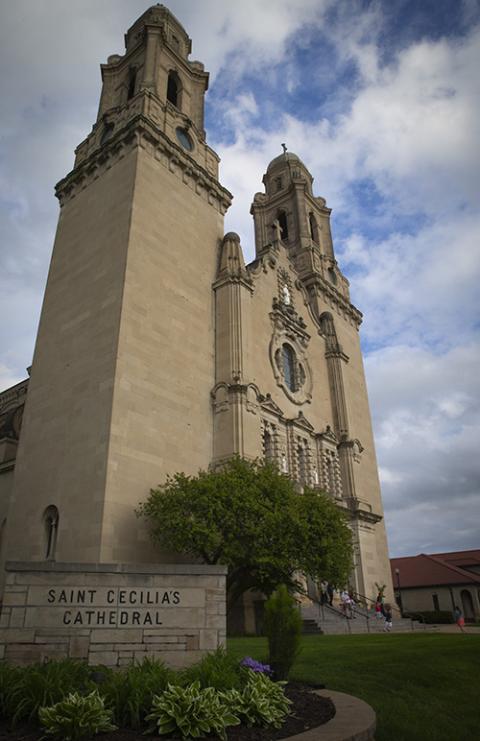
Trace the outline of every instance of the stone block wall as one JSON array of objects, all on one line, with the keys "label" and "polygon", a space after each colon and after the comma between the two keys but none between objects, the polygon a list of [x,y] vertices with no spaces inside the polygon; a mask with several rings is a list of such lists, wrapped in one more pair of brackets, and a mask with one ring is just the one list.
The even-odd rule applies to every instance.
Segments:
[{"label": "stone block wall", "polygon": [[0,658],[18,664],[69,657],[86,660],[89,664],[121,667],[147,657],[161,659],[174,668],[186,666],[200,659],[205,652],[214,650],[224,643],[226,636],[226,568],[221,566],[136,564],[91,564],[11,562],[6,565],[6,583],[0,620]]}]

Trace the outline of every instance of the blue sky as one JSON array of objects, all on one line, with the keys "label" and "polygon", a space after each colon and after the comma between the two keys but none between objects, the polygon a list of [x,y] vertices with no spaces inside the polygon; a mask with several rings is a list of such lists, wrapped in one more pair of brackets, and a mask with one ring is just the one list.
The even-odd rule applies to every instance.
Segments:
[{"label": "blue sky", "polygon": [[[282,141],[301,157],[315,177],[314,190],[331,206],[336,255],[351,284],[352,301],[365,313],[362,336],[391,555],[480,547],[479,389],[480,181],[480,3],[472,0],[392,0],[385,2],[326,0],[246,0],[241,4],[207,0],[173,0],[168,4],[193,39],[193,59],[201,59],[211,74],[206,113],[207,140],[221,156],[221,181],[236,196],[224,229],[239,232],[247,259],[253,257],[253,232],[249,207],[269,160],[280,153]],[[0,164],[0,388],[22,379],[31,357],[58,212],[52,188],[73,166],[73,151],[95,121],[100,85],[99,65],[111,53],[122,53],[123,33],[148,6],[136,0],[18,0],[0,8],[1,75]]]}]

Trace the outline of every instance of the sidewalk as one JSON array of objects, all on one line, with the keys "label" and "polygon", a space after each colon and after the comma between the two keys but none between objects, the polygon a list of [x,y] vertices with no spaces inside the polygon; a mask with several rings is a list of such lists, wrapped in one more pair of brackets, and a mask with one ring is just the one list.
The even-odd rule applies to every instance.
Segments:
[{"label": "sidewalk", "polygon": [[[456,633],[461,634],[461,630],[457,625],[453,624],[441,624],[436,626],[436,632],[445,633]],[[465,627],[465,634],[480,634],[480,627],[474,626],[470,627],[468,624]]]}]

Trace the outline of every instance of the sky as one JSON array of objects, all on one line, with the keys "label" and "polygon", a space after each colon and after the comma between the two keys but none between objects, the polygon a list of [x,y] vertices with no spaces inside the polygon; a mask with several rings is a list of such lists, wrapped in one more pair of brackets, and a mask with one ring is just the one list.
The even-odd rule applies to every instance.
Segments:
[{"label": "sky", "polygon": [[[300,156],[315,178],[314,194],[325,197],[330,208],[336,259],[351,283],[351,300],[365,314],[361,333],[391,557],[480,547],[480,211],[480,0],[244,0],[240,3],[211,0],[172,0],[167,4],[193,39],[192,59],[201,59],[211,76],[206,101],[207,140],[221,157],[220,180],[235,195],[224,229],[239,232],[247,261],[254,257],[253,228],[249,208],[269,161],[282,152],[281,143]],[[30,365],[58,213],[53,185],[72,169],[74,149],[89,132],[96,117],[101,82],[99,66],[112,53],[123,53],[123,34],[149,4],[133,0],[0,0],[0,390],[26,377],[25,368]]]}]

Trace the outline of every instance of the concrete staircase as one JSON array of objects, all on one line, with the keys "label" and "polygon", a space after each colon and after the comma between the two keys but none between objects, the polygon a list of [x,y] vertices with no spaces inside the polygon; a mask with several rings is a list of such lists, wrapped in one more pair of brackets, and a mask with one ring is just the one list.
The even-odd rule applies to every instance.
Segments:
[{"label": "concrete staircase", "polygon": [[[377,619],[374,612],[358,607],[353,608],[353,618],[347,618],[340,609],[335,606],[323,605],[313,601],[301,605],[301,612],[303,620],[303,634],[346,634],[379,633],[384,632],[384,620]],[[418,631],[427,629],[421,622],[403,618],[394,614],[392,632],[396,633]],[[434,626],[428,626],[429,630]]]},{"label": "concrete staircase", "polygon": [[315,619],[303,618],[303,622],[302,633],[306,635],[310,635],[315,634],[319,635],[324,632]]}]

